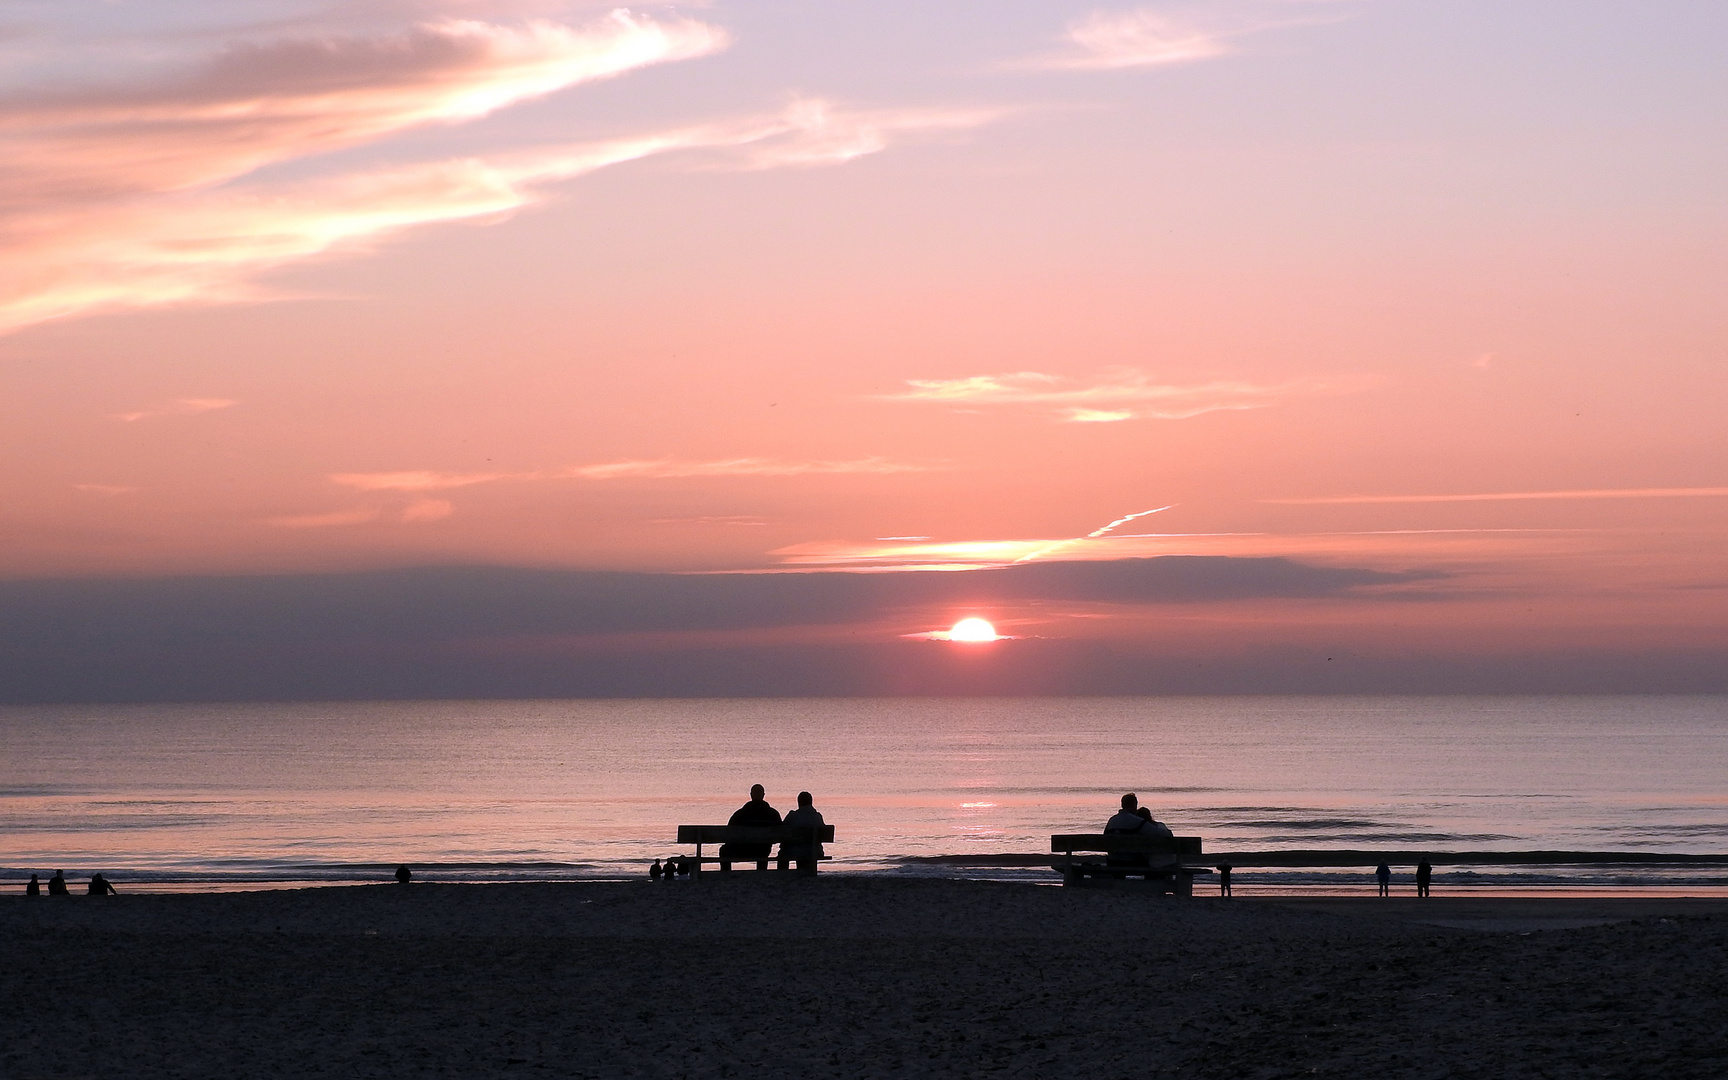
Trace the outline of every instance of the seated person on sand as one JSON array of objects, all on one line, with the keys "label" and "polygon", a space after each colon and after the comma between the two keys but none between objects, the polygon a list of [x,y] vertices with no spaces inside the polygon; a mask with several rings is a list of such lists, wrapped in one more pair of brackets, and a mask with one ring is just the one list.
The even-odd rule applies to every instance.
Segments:
[{"label": "seated person on sand", "polygon": [[[780,870],[787,869],[789,861],[796,861],[800,873],[814,874],[824,853],[820,839],[816,838],[810,843],[781,844],[777,862]],[[783,824],[790,827],[822,827],[825,823],[823,817],[813,806],[813,797],[805,790],[797,795],[797,808],[786,815]]]},{"label": "seated person on sand", "polygon": [[57,870],[48,883],[48,891],[50,896],[66,896],[70,895],[67,883],[65,879],[63,870]]},{"label": "seated person on sand", "polygon": [[98,872],[91,877],[87,891],[89,895],[96,896],[117,895],[117,891],[106,879],[104,875]]},{"label": "seated person on sand", "polygon": [[[782,824],[781,814],[765,801],[765,789],[758,783],[750,788],[750,801],[733,814],[728,822],[729,826],[777,827]],[[721,872],[729,872],[733,861],[756,861],[758,870],[766,870],[768,858],[772,849],[772,843],[724,843],[720,848],[718,855]]]}]

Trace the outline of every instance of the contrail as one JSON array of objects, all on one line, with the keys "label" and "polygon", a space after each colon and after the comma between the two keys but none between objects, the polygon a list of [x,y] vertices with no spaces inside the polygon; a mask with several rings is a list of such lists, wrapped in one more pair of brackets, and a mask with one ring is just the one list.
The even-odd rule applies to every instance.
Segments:
[{"label": "contrail", "polygon": [[1173,508],[1176,503],[1145,511],[1129,514],[1087,534],[1084,538],[1089,539],[1101,537],[1112,530],[1138,518]]},{"label": "contrail", "polygon": [[1032,561],[1074,543],[1102,537],[1116,528],[1136,519],[1173,508],[1176,504],[1169,505],[1130,514],[1118,519],[1083,536],[1054,542],[1014,560],[1016,564]]}]

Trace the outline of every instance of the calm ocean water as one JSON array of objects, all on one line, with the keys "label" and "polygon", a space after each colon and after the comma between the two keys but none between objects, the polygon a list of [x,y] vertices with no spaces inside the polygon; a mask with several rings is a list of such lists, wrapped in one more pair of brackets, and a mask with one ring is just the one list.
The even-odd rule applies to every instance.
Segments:
[{"label": "calm ocean water", "polygon": [[[782,810],[805,788],[838,831],[833,870],[984,875],[903,862],[908,856],[1045,851],[1051,832],[1098,830],[1123,791],[1133,790],[1180,834],[1202,834],[1209,852],[1331,847],[1456,850],[1568,849],[1728,853],[1728,696],[1505,698],[1345,697],[523,701],[11,707],[0,710],[0,879],[63,868],[76,880],[101,869],[124,888],[370,879],[405,861],[424,879],[477,880],[623,876],[679,849],[672,841],[677,823],[722,822],[758,781]],[[1728,867],[1656,870],[1480,868],[1438,880],[1497,884],[1728,883]],[[1239,871],[1239,881],[1284,885],[1362,880],[1358,872]],[[1053,879],[1048,870],[991,872]]]}]

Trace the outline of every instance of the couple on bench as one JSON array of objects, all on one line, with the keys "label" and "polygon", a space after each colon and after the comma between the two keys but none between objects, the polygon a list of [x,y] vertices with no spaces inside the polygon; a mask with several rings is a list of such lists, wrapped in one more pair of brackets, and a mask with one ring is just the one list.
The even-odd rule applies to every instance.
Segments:
[{"label": "couple on bench", "polygon": [[[765,788],[758,783],[750,788],[750,800],[731,816],[727,824],[731,826],[766,827],[822,827],[825,823],[823,817],[813,806],[813,798],[809,792],[800,792],[797,797],[798,807],[783,818],[779,812],[765,801]],[[759,870],[766,870],[772,843],[727,842],[721,845],[718,855],[721,872],[729,872],[733,862],[755,861]],[[818,835],[812,834],[809,843],[781,843],[777,862],[779,869],[784,870],[795,860],[801,872],[812,873],[824,853]]]}]

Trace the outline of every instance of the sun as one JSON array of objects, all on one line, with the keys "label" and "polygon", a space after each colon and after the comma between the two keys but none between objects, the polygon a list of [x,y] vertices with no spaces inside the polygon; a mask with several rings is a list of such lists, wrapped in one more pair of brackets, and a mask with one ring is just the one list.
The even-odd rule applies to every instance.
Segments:
[{"label": "sun", "polygon": [[989,642],[998,640],[999,636],[992,624],[984,619],[976,617],[970,617],[961,620],[952,627],[948,634],[949,640],[959,642]]}]

